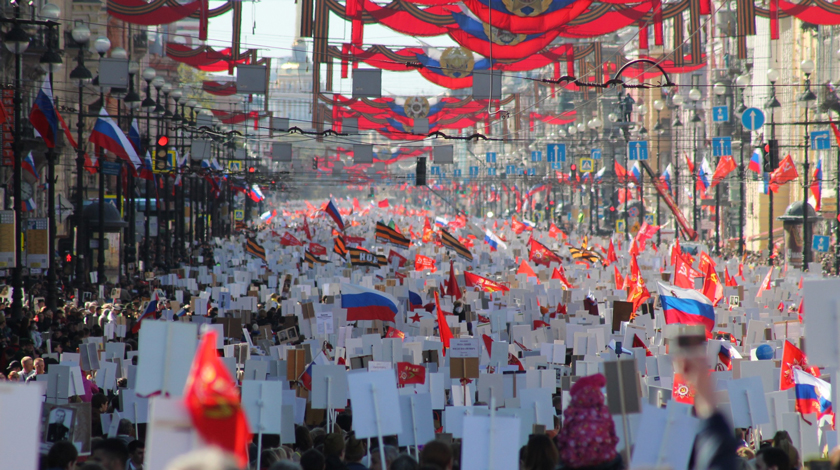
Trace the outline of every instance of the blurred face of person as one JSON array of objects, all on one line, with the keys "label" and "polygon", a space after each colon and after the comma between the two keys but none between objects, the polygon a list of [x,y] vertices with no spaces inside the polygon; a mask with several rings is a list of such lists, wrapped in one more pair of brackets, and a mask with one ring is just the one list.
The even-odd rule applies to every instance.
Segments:
[{"label": "blurred face of person", "polygon": [[144,447],[138,447],[135,451],[130,454],[130,459],[133,464],[137,466],[142,465],[144,457],[145,449]]},{"label": "blurred face of person", "polygon": [[777,468],[776,466],[768,467],[764,460],[764,459],[763,455],[758,455],[755,460],[756,468],[756,470],[776,470]]},{"label": "blurred face of person", "polygon": [[43,360],[39,358],[39,359],[35,360],[34,364],[37,374],[44,374],[45,369],[45,365]]},{"label": "blurred face of person", "polygon": [[89,461],[100,463],[106,470],[125,470],[125,462],[122,462],[118,459],[113,457],[109,455],[105,452],[100,449],[98,449],[91,454]]}]

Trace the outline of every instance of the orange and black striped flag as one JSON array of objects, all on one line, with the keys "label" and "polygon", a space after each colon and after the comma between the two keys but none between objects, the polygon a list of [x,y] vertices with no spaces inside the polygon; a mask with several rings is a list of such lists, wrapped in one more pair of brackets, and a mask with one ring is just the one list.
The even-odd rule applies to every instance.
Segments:
[{"label": "orange and black striped flag", "polygon": [[247,224],[243,221],[236,221],[235,223],[235,227],[234,227],[236,231],[244,230],[247,228]]},{"label": "orange and black striped flag", "polygon": [[305,261],[309,266],[310,268],[314,267],[315,262],[321,265],[326,264],[326,260],[320,258],[311,253],[309,250],[305,250]]},{"label": "orange and black striped flag", "polygon": [[376,223],[375,238],[377,242],[382,242],[387,243],[399,248],[407,249],[410,245],[410,240],[392,228],[380,222]]},{"label": "orange and black striped flag", "polygon": [[380,267],[380,261],[377,255],[362,248],[350,247],[348,251],[350,258],[351,265],[356,266],[365,266]]},{"label": "orange and black striped flag", "polygon": [[262,246],[257,243],[255,239],[251,239],[249,238],[246,243],[245,249],[246,253],[248,253],[266,262],[265,250]]},{"label": "orange and black striped flag", "polygon": [[381,267],[386,266],[388,265],[388,261],[386,255],[376,254],[377,259],[378,261],[378,265]]},{"label": "orange and black striped flag", "polygon": [[591,250],[582,246],[581,248],[571,247],[569,248],[572,258],[576,260],[580,259],[592,263],[599,262],[603,262],[603,257],[597,251]]},{"label": "orange and black striped flag", "polygon": [[473,261],[473,257],[470,251],[461,243],[454,237],[449,233],[446,230],[440,229],[441,240],[443,245],[447,246],[455,251],[457,255],[466,260],[471,262]]},{"label": "orange and black striped flag", "polygon": [[345,258],[347,253],[347,249],[343,235],[340,234],[334,238],[334,252],[343,258]]}]

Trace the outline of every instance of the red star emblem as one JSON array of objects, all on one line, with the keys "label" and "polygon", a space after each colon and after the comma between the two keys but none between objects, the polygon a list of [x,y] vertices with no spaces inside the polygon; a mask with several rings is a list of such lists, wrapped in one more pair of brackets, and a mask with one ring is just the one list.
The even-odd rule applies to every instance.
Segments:
[{"label": "red star emblem", "polygon": [[421,319],[421,318],[418,313],[415,313],[415,315],[411,317],[408,317],[415,323],[420,321]]}]

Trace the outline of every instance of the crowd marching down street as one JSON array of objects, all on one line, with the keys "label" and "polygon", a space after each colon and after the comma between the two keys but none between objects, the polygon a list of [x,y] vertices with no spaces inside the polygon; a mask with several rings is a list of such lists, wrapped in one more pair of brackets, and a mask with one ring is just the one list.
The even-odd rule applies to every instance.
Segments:
[{"label": "crowd marching down street", "polygon": [[23,316],[0,315],[0,456],[0,469],[26,470],[346,469],[509,470],[671,468],[676,470],[840,468],[832,383],[840,367],[838,350],[840,279],[788,266],[753,265],[749,259],[711,253],[704,245],[673,240],[656,244],[658,227],[644,223],[629,240],[566,232],[551,222],[536,224],[516,218],[483,218],[405,206],[396,199],[364,202],[338,197],[325,201],[293,201],[266,212],[256,223],[242,224],[233,235],[195,246],[188,264],[116,285],[108,284],[89,300],[65,298],[53,312],[39,298],[28,296]]}]

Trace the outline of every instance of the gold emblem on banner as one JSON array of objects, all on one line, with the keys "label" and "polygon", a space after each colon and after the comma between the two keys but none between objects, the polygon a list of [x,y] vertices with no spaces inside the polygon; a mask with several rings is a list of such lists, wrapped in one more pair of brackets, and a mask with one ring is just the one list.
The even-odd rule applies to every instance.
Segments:
[{"label": "gold emblem on banner", "polygon": [[430,110],[430,104],[427,98],[416,96],[407,99],[404,105],[404,111],[407,117],[414,119],[423,118],[428,117]]},{"label": "gold emblem on banner", "polygon": [[483,23],[484,31],[486,35],[494,44],[506,46],[514,46],[522,42],[526,39],[527,35],[523,34],[516,34],[509,31],[494,27],[486,23]]},{"label": "gold emblem on banner", "polygon": [[473,54],[470,50],[462,47],[449,47],[444,50],[440,59],[441,72],[445,75],[454,78],[462,78],[468,76],[473,72],[475,61]]}]

